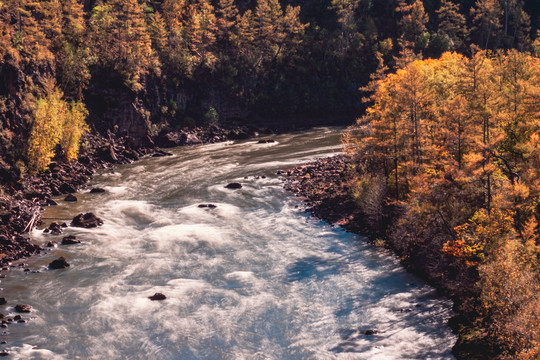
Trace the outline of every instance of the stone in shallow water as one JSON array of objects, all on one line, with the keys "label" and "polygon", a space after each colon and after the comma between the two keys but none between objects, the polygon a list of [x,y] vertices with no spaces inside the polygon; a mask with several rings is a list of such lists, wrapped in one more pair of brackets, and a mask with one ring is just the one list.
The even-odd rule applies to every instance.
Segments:
[{"label": "stone in shallow water", "polygon": [[166,299],[166,296],[164,294],[160,293],[155,293],[155,294],[149,297],[149,299],[153,301],[164,300]]},{"label": "stone in shallow water", "polygon": [[364,334],[369,336],[377,334],[378,332],[377,330],[373,330],[369,329],[371,330],[366,330],[365,329]]},{"label": "stone in shallow water", "polygon": [[49,268],[52,269],[62,269],[70,266],[69,262],[68,264],[64,257],[59,257],[59,258],[53,261],[49,264]]},{"label": "stone in shallow water", "polygon": [[230,189],[240,189],[242,188],[242,184],[238,183],[231,183],[227,185],[226,184],[225,188]]},{"label": "stone in shallow water", "polygon": [[68,194],[64,199],[64,201],[69,202],[76,202],[78,201],[77,197],[72,194]]},{"label": "stone in shallow water", "polygon": [[57,235],[61,233],[62,231],[61,225],[56,222],[52,222],[48,228],[52,235]]},{"label": "stone in shallow water", "polygon": [[86,213],[84,214],[80,214],[75,217],[72,221],[71,225],[75,227],[91,228],[99,226],[103,224],[102,220],[92,213]]},{"label": "stone in shallow water", "polygon": [[217,208],[217,205],[213,204],[200,204],[199,203],[198,208],[208,208],[212,209]]},{"label": "stone in shallow water", "polygon": [[3,297],[1,297],[0,300],[0,305],[4,305],[7,304],[7,300]]},{"label": "stone in shallow water", "polygon": [[15,307],[15,311],[19,313],[28,313],[32,311],[32,307],[30,305],[26,304],[17,304]]},{"label": "stone in shallow water", "polygon": [[101,188],[92,188],[90,191],[91,194],[100,193],[104,193],[105,191],[105,189]]},{"label": "stone in shallow water", "polygon": [[62,245],[68,245],[77,244],[81,243],[77,236],[73,235],[71,235],[64,237],[62,240]]}]

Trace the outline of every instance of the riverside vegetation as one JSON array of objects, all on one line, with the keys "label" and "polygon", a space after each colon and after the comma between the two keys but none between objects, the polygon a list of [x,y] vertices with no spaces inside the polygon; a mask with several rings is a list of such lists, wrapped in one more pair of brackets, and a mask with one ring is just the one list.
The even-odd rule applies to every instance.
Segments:
[{"label": "riverside vegetation", "polygon": [[[534,1],[506,0],[470,0],[458,2],[447,0],[316,0],[235,0],[1,0],[0,7],[0,175],[2,183],[2,247],[18,246],[19,255],[4,256],[4,261],[36,250],[19,236],[14,246],[11,235],[27,231],[39,205],[47,204],[44,198],[67,189],[69,184],[39,186],[38,176],[52,183],[65,178],[66,171],[97,167],[95,158],[106,157],[108,163],[134,160],[156,144],[168,146],[200,142],[190,129],[203,126],[209,142],[240,135],[220,128],[229,126],[291,124],[308,125],[319,118],[330,124],[351,121],[368,111],[343,137],[348,156],[344,166],[346,183],[325,189],[345,193],[355,201],[353,212],[364,214],[365,229],[384,239],[408,262],[456,299],[464,343],[487,341],[485,357],[540,358],[538,226],[539,215],[539,50],[540,5]],[[51,191],[40,195],[41,186]],[[85,183],[80,175],[76,185]]]},{"label": "riverside vegetation", "polygon": [[416,60],[380,81],[372,98],[373,104],[362,118],[343,135],[345,156],[300,167],[290,175],[298,181],[288,182],[290,189],[311,199],[312,213],[360,233],[369,234],[376,243],[393,248],[408,268],[428,278],[441,290],[454,299],[457,315],[451,322],[461,337],[454,351],[459,358],[470,359],[498,358],[511,359],[538,359],[540,355],[540,305],[538,297],[540,289],[540,239],[538,234],[540,167],[540,60],[536,57],[515,51],[492,53],[480,51],[470,58],[454,53],[446,53],[438,60]]}]

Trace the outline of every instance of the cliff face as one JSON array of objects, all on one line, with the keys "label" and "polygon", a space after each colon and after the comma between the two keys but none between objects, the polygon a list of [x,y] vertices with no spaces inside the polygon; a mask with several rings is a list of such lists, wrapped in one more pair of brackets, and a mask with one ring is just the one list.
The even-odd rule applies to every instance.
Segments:
[{"label": "cliff face", "polygon": [[[151,113],[147,108],[142,100],[146,95],[146,90],[136,93],[128,89],[113,76],[101,75],[99,79],[95,81],[89,90],[86,97],[89,114],[89,125],[102,134],[106,134],[108,130],[116,132],[123,136],[128,136],[133,139],[133,143],[134,147],[147,146],[151,144],[150,135],[150,119]],[[148,99],[152,102],[152,97]]]}]

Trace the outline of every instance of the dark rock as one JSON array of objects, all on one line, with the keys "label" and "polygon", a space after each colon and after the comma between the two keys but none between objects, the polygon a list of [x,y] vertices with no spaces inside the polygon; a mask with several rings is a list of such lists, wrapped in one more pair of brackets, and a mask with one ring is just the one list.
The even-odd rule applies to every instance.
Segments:
[{"label": "dark rock", "polygon": [[230,132],[229,131],[228,138],[235,140],[241,140],[250,138],[251,136],[248,129],[247,129],[241,128],[243,129],[235,129]]},{"label": "dark rock", "polygon": [[182,144],[179,138],[181,133],[177,132],[162,132],[157,136],[156,140],[156,144],[159,146],[164,147],[173,147],[177,146],[182,145]]},{"label": "dark rock", "polygon": [[0,300],[0,305],[4,305],[7,304],[7,300],[3,297],[1,297]]},{"label": "dark rock", "polygon": [[47,228],[43,230],[44,233],[48,233],[51,231]]},{"label": "dark rock", "polygon": [[51,234],[56,235],[60,234],[62,231],[61,225],[56,222],[54,222],[50,224],[48,228],[50,230]]},{"label": "dark rock", "polygon": [[99,188],[92,188],[90,191],[91,194],[100,193],[102,193],[106,191],[105,189]]},{"label": "dark rock", "polygon": [[27,323],[27,320],[23,319],[21,319],[16,322],[20,323]]},{"label": "dark rock", "polygon": [[86,213],[84,214],[80,214],[75,217],[72,221],[71,226],[77,227],[90,228],[96,227],[102,225],[103,221],[92,213]]},{"label": "dark rock", "polygon": [[68,226],[65,222],[60,225],[63,229],[64,228],[68,227]]},{"label": "dark rock", "polygon": [[217,205],[213,204],[200,204],[199,203],[198,208],[208,208],[212,209],[217,208]]},{"label": "dark rock", "polygon": [[67,183],[63,183],[59,188],[59,191],[63,193],[75,193],[76,191],[76,189],[71,185]]},{"label": "dark rock", "polygon": [[164,300],[166,299],[166,296],[164,294],[160,293],[155,293],[155,294],[149,297],[149,299],[153,301]]},{"label": "dark rock", "polygon": [[57,206],[58,204],[57,202],[49,198],[45,200],[46,204],[46,206]]},{"label": "dark rock", "polygon": [[367,330],[363,331],[364,335],[368,335],[369,336],[377,334],[378,332],[379,331],[375,330],[369,329],[371,330]]},{"label": "dark rock", "polygon": [[191,145],[202,144],[202,142],[195,134],[191,133],[182,132],[180,135],[179,140],[181,144],[186,145]]},{"label": "dark rock", "polygon": [[15,307],[15,311],[19,313],[28,313],[32,311],[32,307],[30,305],[24,304],[17,304]]},{"label": "dark rock", "polygon": [[64,257],[59,257],[59,258],[53,261],[49,264],[49,268],[52,269],[62,269],[70,266],[69,262],[68,264]]},{"label": "dark rock", "polygon": [[242,188],[242,184],[238,183],[231,183],[227,185],[226,184],[225,188],[230,189],[240,189]]},{"label": "dark rock", "polygon": [[72,194],[67,195],[64,199],[64,201],[69,202],[76,202],[78,201],[77,197]]},{"label": "dark rock", "polygon": [[9,352],[5,351],[1,351],[0,354],[1,357],[4,357],[9,356]]},{"label": "dark rock", "polygon": [[47,194],[40,192],[29,192],[24,194],[24,198],[29,200],[36,199],[43,200],[47,198]]},{"label": "dark rock", "polygon": [[63,238],[61,244],[64,245],[68,245],[77,244],[81,243],[77,236],[73,235],[70,235]]},{"label": "dark rock", "polygon": [[275,143],[275,140],[271,139],[262,139],[257,142],[260,144],[271,143]]},{"label": "dark rock", "polygon": [[12,318],[14,319],[12,320],[17,321],[21,319],[21,316],[19,315],[17,315]]}]

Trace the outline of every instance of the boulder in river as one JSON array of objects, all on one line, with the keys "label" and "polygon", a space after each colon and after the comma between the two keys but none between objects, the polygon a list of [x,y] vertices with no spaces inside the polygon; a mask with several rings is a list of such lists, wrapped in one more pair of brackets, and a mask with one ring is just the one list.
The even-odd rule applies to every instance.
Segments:
[{"label": "boulder in river", "polygon": [[148,298],[153,301],[165,300],[167,298],[164,294],[160,293],[156,293]]},{"label": "boulder in river", "polygon": [[370,329],[368,330],[363,331],[364,335],[365,335],[369,336],[374,335],[378,333],[378,332],[379,331]]},{"label": "boulder in river", "polygon": [[275,140],[271,139],[262,139],[257,142],[260,144],[271,143],[275,143]]},{"label": "boulder in river", "polygon": [[238,183],[229,183],[229,184],[225,186],[225,188],[230,189],[240,189],[242,188],[242,184]]},{"label": "boulder in river", "polygon": [[100,193],[102,193],[106,191],[105,189],[101,188],[92,188],[90,191],[91,194]]},{"label": "boulder in river", "polygon": [[68,194],[64,199],[64,201],[69,202],[76,202],[78,201],[77,197],[72,194]]},{"label": "boulder in river", "polygon": [[62,245],[69,245],[82,243],[81,242],[76,235],[68,235],[62,239]]},{"label": "boulder in river", "polygon": [[58,204],[57,202],[49,198],[48,198],[44,200],[42,206],[57,206]]},{"label": "boulder in river", "polygon": [[53,235],[57,235],[61,233],[62,232],[62,228],[60,224],[56,222],[53,222],[49,225],[48,229],[51,233]]},{"label": "boulder in river", "polygon": [[78,215],[72,220],[71,226],[77,227],[90,228],[96,227],[102,225],[103,221],[102,220],[92,213],[88,213],[82,214],[82,213]]},{"label": "boulder in river", "polygon": [[200,204],[199,203],[198,208],[208,208],[213,209],[217,208],[217,205],[213,204]]},{"label": "boulder in river", "polygon": [[57,243],[52,241],[50,241],[45,245],[48,247],[56,247],[57,245]]},{"label": "boulder in river", "polygon": [[59,258],[53,261],[49,264],[49,268],[54,270],[57,269],[62,269],[70,266],[70,265],[66,260],[64,257],[59,257]]},{"label": "boulder in river", "polygon": [[30,305],[24,304],[17,304],[15,307],[15,311],[19,313],[28,313],[32,311],[32,307]]},{"label": "boulder in river", "polygon": [[7,300],[3,297],[1,297],[0,300],[0,305],[4,305],[7,304]]}]

